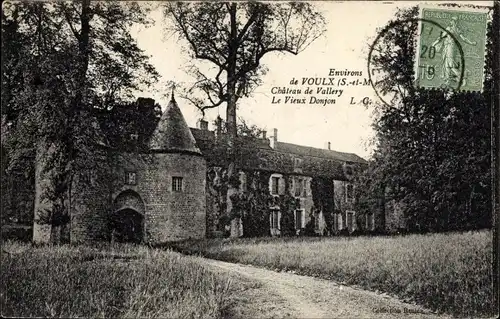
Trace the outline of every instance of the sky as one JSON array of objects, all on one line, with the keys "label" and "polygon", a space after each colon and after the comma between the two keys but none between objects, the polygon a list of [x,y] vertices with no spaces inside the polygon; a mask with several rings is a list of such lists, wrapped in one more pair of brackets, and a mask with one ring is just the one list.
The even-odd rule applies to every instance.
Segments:
[{"label": "sky", "polygon": [[[351,105],[351,95],[357,101],[364,97],[377,98],[371,86],[359,86],[346,88],[341,96],[336,99],[336,103],[327,105],[282,103],[273,105],[271,91],[273,87],[289,87],[289,83],[292,78],[301,79],[305,77],[328,77],[330,69],[360,71],[364,74],[360,79],[367,77],[367,58],[370,46],[377,35],[377,29],[382,27],[393,18],[398,8],[414,6],[419,3],[412,1],[382,2],[361,1],[337,2],[324,1],[313,3],[323,14],[327,23],[325,33],[298,55],[284,54],[272,54],[264,56],[262,63],[268,67],[268,73],[262,78],[263,82],[250,97],[239,99],[237,115],[249,123],[267,129],[269,137],[274,128],[278,128],[278,141],[320,148],[324,148],[327,142],[331,142],[331,148],[337,151],[353,153],[368,159],[373,149],[371,143],[374,133],[371,127],[373,110],[360,103]],[[190,62],[189,56],[182,50],[185,43],[165,31],[166,24],[160,8],[151,12],[151,17],[155,22],[154,26],[135,28],[133,34],[137,39],[140,48],[151,56],[151,62],[157,69],[161,76],[161,82],[152,88],[137,95],[154,98],[164,109],[170,99],[170,89],[165,83],[172,80],[177,86],[187,85],[194,81],[186,69]],[[201,114],[191,103],[175,96],[189,126],[194,127]],[[211,124],[218,114],[225,119],[225,105],[206,111],[205,118]],[[491,5],[490,2],[474,2],[475,5]]]}]

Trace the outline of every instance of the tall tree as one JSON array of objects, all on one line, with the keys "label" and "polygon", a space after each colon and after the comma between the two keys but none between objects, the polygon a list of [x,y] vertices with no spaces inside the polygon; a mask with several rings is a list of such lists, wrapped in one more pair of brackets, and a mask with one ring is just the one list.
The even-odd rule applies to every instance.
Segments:
[{"label": "tall tree", "polygon": [[[490,113],[492,70],[492,50],[489,44],[486,64],[484,93],[432,91],[413,88],[412,78],[414,42],[406,40],[417,35],[417,7],[409,10],[401,10],[393,20],[383,29],[384,35],[374,47],[371,64],[381,72],[375,87],[386,97],[390,95],[392,103],[379,103],[375,106],[377,115],[374,124],[379,143],[373,163],[374,167],[370,170],[371,180],[365,183],[373,194],[389,193],[394,199],[402,203],[410,229],[427,231],[484,227],[491,225],[490,178]],[[488,38],[492,37],[493,28],[490,24]]]},{"label": "tall tree", "polygon": [[[165,4],[164,15],[172,21],[173,30],[183,39],[187,41],[189,52],[194,60],[202,61],[211,67],[211,72],[205,72],[202,67],[192,66],[192,72],[197,80],[184,97],[189,100],[204,114],[205,110],[226,104],[226,123],[228,135],[229,159],[234,156],[234,142],[237,135],[236,112],[239,99],[250,95],[253,89],[260,84],[262,75],[268,70],[261,62],[264,56],[271,53],[289,53],[295,55],[302,51],[323,33],[325,24],[322,16],[311,4],[305,3],[225,2],[214,2],[192,3],[177,2]],[[235,170],[233,159],[227,170],[230,178]],[[228,192],[228,199],[236,190],[232,186]],[[229,199],[227,209],[229,214],[232,207]]]},{"label": "tall tree", "polygon": [[4,82],[4,73],[18,75],[16,82],[9,79],[13,84],[8,87],[10,99],[6,115],[12,127],[12,138],[9,144],[10,167],[23,163],[22,159],[27,155],[35,158],[35,178],[36,184],[34,241],[47,242],[59,237],[53,226],[68,223],[68,197],[74,174],[80,170],[90,168],[99,164],[99,159],[94,156],[96,149],[95,141],[104,141],[92,111],[95,106],[110,104],[114,101],[130,97],[132,91],[142,85],[154,82],[158,75],[148,62],[148,58],[138,47],[130,32],[131,25],[146,23],[147,6],[135,3],[95,2],[84,0],[79,2],[35,3],[11,3],[2,17],[2,31],[4,31],[4,21],[18,27],[6,31],[19,33],[22,41],[7,65],[10,69],[2,71],[2,82]]}]

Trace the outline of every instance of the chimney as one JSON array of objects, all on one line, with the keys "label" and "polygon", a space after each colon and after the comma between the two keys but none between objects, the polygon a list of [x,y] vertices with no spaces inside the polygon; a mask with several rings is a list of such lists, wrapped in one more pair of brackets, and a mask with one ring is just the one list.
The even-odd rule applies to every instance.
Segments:
[{"label": "chimney", "polygon": [[215,133],[216,137],[220,137],[222,132],[222,118],[221,120],[220,116],[217,116],[216,120],[215,121],[216,128]]},{"label": "chimney", "polygon": [[262,133],[263,139],[266,139],[267,131],[263,131]]},{"label": "chimney", "polygon": [[208,121],[207,121],[203,119],[199,119],[197,122],[197,128],[201,130],[208,130]]},{"label": "chimney", "polygon": [[273,136],[270,137],[270,144],[271,148],[276,149],[277,145],[278,137],[278,132],[277,128],[274,128],[273,131]]},{"label": "chimney", "polygon": [[325,148],[329,150],[331,150],[331,143],[330,142],[326,142],[325,144]]}]

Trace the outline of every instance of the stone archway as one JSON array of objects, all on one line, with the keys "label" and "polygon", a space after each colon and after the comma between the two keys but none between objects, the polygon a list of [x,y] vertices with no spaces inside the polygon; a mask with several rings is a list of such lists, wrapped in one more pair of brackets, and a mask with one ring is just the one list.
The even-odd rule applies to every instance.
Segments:
[{"label": "stone archway", "polygon": [[113,211],[109,217],[110,229],[110,237],[112,241],[121,242],[139,243],[143,241],[144,233],[144,204],[139,195],[135,191],[127,190],[117,196],[114,202]]}]

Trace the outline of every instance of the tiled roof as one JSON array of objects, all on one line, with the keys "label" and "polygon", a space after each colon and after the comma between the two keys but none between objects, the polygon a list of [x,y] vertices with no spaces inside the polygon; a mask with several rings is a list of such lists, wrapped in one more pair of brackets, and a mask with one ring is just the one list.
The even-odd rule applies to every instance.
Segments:
[{"label": "tiled roof", "polygon": [[196,144],[196,141],[183,116],[173,96],[166,109],[163,113],[159,122],[151,137],[149,145],[152,151],[177,152],[186,152],[202,154]]}]

